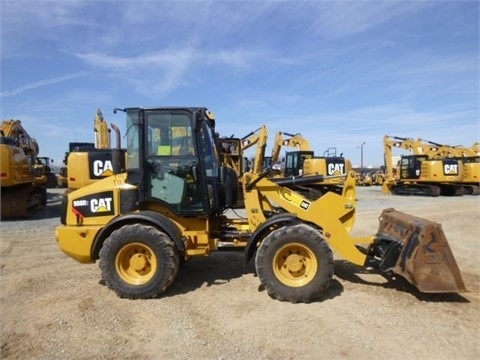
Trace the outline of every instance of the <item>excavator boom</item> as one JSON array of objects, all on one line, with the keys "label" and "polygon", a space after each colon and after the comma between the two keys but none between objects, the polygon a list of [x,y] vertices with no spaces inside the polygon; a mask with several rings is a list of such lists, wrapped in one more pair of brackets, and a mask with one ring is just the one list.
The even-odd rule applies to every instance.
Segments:
[{"label": "excavator boom", "polygon": [[97,109],[96,116],[94,120],[95,143],[97,149],[110,149],[110,130],[107,123],[104,119],[103,115],[100,109]]}]

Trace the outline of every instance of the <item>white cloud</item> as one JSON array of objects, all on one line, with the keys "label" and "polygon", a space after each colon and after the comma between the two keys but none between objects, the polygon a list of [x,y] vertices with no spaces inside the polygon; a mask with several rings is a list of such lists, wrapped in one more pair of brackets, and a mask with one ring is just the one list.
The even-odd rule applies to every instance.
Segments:
[{"label": "white cloud", "polygon": [[92,72],[88,71],[83,71],[85,72],[71,73],[59,77],[55,77],[41,80],[24,85],[16,88],[12,90],[2,90],[1,95],[2,97],[7,96],[14,96],[22,93],[26,91],[50,85],[67,81],[77,78],[89,75]]},{"label": "white cloud", "polygon": [[318,33],[333,38],[351,36],[368,30],[406,14],[417,11],[425,7],[431,5],[427,2],[412,2],[390,1],[336,1],[334,2],[318,2],[317,13],[317,20],[313,23],[312,28]]}]

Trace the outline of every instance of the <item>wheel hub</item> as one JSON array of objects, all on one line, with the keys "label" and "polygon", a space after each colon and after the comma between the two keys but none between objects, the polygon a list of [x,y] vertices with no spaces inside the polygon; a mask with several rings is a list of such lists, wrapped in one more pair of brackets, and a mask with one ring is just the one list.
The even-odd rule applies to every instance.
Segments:
[{"label": "wheel hub", "polygon": [[289,243],[280,248],[276,253],[273,260],[273,268],[275,275],[279,281],[288,286],[297,287],[303,286],[312,280],[317,272],[318,268],[318,263],[312,251],[306,246],[300,243]]},{"label": "wheel hub", "polygon": [[303,258],[300,256],[296,254],[292,254],[290,255],[289,255],[285,262],[284,267],[291,273],[297,273],[301,271],[304,266]]},{"label": "wheel hub", "polygon": [[130,266],[133,270],[138,271],[142,270],[146,267],[147,263],[148,260],[146,258],[144,254],[136,254],[130,258]]},{"label": "wheel hub", "polygon": [[116,258],[116,269],[119,276],[126,282],[130,284],[144,284],[150,280],[155,275],[158,265],[158,261],[153,254],[153,252],[149,247],[142,243],[134,242],[136,243],[130,243],[126,245],[121,249],[119,251]]}]

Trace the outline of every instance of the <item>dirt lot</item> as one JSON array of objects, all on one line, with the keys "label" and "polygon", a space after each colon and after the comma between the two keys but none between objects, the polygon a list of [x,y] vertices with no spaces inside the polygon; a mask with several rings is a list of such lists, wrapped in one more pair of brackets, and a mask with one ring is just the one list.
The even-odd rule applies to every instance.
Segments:
[{"label": "dirt lot", "polygon": [[121,299],[100,283],[100,271],[97,265],[82,265],[64,255],[57,246],[53,230],[58,223],[60,190],[50,190],[48,210],[27,221],[6,221],[1,223],[0,271],[1,345],[0,358],[19,359],[306,359],[333,358],[376,359],[478,359],[480,352],[480,273],[479,268],[480,197],[436,198],[398,197],[383,195],[378,187],[359,188],[357,224],[354,229],[355,235],[369,235],[376,231],[381,209],[391,207],[441,223],[469,291],[460,295],[423,295],[404,282],[390,283],[377,274],[366,272],[339,259],[335,263],[335,274],[329,291],[321,301],[309,304],[292,304],[273,300],[261,288],[252,268],[243,269],[241,252],[217,253],[210,257],[194,259],[182,267],[174,283],[160,299],[134,301]]}]

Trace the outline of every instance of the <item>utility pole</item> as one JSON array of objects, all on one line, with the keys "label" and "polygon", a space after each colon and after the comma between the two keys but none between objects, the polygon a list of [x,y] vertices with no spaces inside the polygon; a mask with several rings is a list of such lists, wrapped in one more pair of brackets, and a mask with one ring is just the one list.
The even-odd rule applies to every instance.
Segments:
[{"label": "utility pole", "polygon": [[365,144],[365,142],[362,142],[359,147],[360,147],[361,153],[361,171],[363,171],[363,147]]}]

